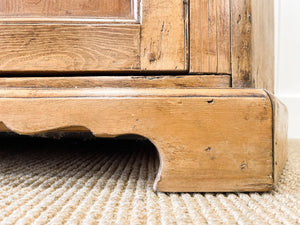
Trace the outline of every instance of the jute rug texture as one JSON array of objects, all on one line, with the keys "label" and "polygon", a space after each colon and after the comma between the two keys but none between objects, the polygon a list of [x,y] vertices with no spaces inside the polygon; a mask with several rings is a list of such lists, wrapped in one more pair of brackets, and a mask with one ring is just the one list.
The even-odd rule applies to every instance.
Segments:
[{"label": "jute rug texture", "polygon": [[294,140],[289,141],[289,157],[279,185],[272,191],[268,193],[154,193],[152,187],[159,161],[155,149],[149,142],[139,141],[84,140],[70,139],[51,140],[42,138],[17,138],[0,138],[1,143],[0,150],[0,224],[136,224],[163,224],[167,225],[178,224],[300,224],[300,141]]}]

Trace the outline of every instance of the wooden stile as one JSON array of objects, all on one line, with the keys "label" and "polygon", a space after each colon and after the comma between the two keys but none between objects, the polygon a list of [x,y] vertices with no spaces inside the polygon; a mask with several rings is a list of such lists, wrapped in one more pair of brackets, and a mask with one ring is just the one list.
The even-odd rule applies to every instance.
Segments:
[{"label": "wooden stile", "polygon": [[230,0],[201,0],[197,1],[190,1],[190,73],[208,73],[231,74],[231,67],[230,36]]}]

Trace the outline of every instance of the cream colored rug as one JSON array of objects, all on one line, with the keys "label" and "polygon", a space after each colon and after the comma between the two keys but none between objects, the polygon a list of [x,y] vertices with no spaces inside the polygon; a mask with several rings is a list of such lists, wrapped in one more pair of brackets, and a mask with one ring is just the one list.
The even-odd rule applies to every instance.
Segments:
[{"label": "cream colored rug", "polygon": [[134,142],[122,141],[114,142],[107,140],[76,141],[72,139],[59,140],[14,138],[1,138],[0,158],[0,224],[162,224],[275,224],[300,224],[300,141],[290,141],[288,162],[280,183],[276,189],[269,193],[262,193],[192,194],[183,193],[179,194],[153,193],[152,188],[155,171],[158,165],[158,160],[152,145],[142,142]]}]

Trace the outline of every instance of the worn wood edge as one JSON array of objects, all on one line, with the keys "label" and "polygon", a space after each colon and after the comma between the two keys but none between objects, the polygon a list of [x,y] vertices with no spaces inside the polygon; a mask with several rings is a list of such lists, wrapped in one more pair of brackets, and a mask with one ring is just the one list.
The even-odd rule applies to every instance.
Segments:
[{"label": "worn wood edge", "polygon": [[[157,192],[171,192],[169,193],[176,192],[180,192],[191,193],[195,192],[206,193],[217,193],[215,192],[221,193],[228,192],[226,193],[235,192],[245,192],[249,193],[258,192],[267,192],[271,190],[272,190],[273,186],[272,184],[268,184],[263,181],[260,184],[256,182],[258,181],[258,180],[254,178],[252,179],[248,179],[247,183],[251,183],[252,181],[253,185],[252,186],[242,185],[236,188],[231,188],[227,187],[226,182],[228,182],[229,181],[225,179],[221,182],[225,183],[222,185],[218,185],[218,187],[210,188],[214,186],[215,186],[215,182],[211,182],[209,185],[203,186],[201,187],[201,191],[196,191],[196,188],[194,187],[189,188],[181,189],[177,187],[169,188],[171,187],[165,187],[159,186],[160,177],[156,177],[155,180],[155,185],[157,186],[153,186],[153,190]],[[238,184],[239,180],[240,179],[238,179],[234,181]]]},{"label": "worn wood edge", "polygon": [[[86,133],[91,131],[85,127],[79,126],[67,126],[69,127],[65,127],[54,129],[49,131],[41,132],[44,133],[76,133]],[[12,132],[4,123],[0,121],[0,132]]]},{"label": "worn wood edge", "polygon": [[92,76],[70,77],[14,77],[0,78],[0,88],[96,88],[100,87],[119,88],[127,87],[134,88],[196,88],[200,87],[207,88],[226,88],[231,86],[231,75],[174,75],[170,76],[166,75],[153,76],[153,75],[146,76],[140,75],[142,76]]},{"label": "worn wood edge", "polygon": [[71,98],[166,98],[183,97],[187,98],[204,97],[211,98],[216,97],[247,98],[259,98],[264,97],[267,95],[260,90],[254,89],[236,89],[224,88],[216,89],[194,88],[188,88],[190,89],[182,88],[72,88],[68,89],[30,88],[0,88],[0,94],[1,98],[16,98],[23,99],[30,98],[35,99],[48,98],[62,98],[66,99]]},{"label": "worn wood edge", "polygon": [[273,117],[273,172],[274,186],[278,183],[281,175],[283,171],[285,164],[287,160],[288,150],[288,110],[284,103],[283,103],[276,97],[268,91],[266,91],[272,103]]}]

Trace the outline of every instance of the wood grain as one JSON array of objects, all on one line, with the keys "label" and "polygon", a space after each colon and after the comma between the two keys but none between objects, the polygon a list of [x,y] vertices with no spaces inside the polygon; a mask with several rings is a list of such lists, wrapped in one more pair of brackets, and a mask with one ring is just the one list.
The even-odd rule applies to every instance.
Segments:
[{"label": "wood grain", "polygon": [[156,76],[87,76],[83,75],[80,77],[29,77],[21,78],[23,77],[1,78],[0,81],[0,88],[97,88],[95,87],[116,88],[128,87],[137,88],[200,88],[198,87],[223,88],[230,87],[231,80],[229,75],[188,75],[164,76],[165,75]]},{"label": "wood grain", "polygon": [[191,0],[190,5],[190,73],[216,73],[231,74],[230,34],[230,0]]},{"label": "wood grain", "polygon": [[247,0],[243,1],[237,0],[232,0],[231,3],[232,18],[231,25],[231,31],[232,73],[232,87],[248,87],[263,88],[268,90],[273,93],[274,91],[274,0],[267,0],[263,1],[259,0]]},{"label": "wood grain", "polygon": [[60,17],[109,17],[128,18],[133,17],[133,13],[131,12],[132,4],[132,0],[0,0],[0,16],[9,17],[51,17],[55,16]]},{"label": "wood grain", "polygon": [[[125,0],[124,4],[130,3],[134,12],[134,16],[128,19],[120,17],[113,19],[107,17],[100,19],[81,16],[77,19],[64,15],[52,17],[43,12],[35,17],[29,17],[21,14],[17,17],[0,17],[0,45],[5,47],[0,50],[0,72],[7,72],[52,72],[57,71],[62,72],[79,71],[130,71],[134,70],[145,71],[175,71],[188,72],[188,4],[179,0],[170,1],[166,0],[144,0],[140,6],[138,1],[129,1]],[[83,14],[93,16],[93,13],[89,14],[89,10],[80,5]],[[4,12],[15,12],[6,3]],[[40,9],[39,4],[47,3],[43,0],[36,5]],[[100,1],[91,1],[98,5]],[[76,7],[78,0],[73,0]],[[114,1],[123,2],[115,0],[109,4],[115,5]]]},{"label": "wood grain", "polygon": [[272,109],[271,102],[267,94],[261,90],[215,89],[142,89],[127,88],[109,89],[104,88],[59,90],[55,89],[24,89],[0,88],[0,119],[10,130],[23,134],[33,134],[65,127],[76,126],[85,127],[92,131],[95,136],[104,137],[111,137],[123,134],[138,134],[148,138],[158,149],[161,161],[160,168],[154,187],[156,190],[172,192],[217,191],[265,191],[270,189],[273,183],[272,134]]},{"label": "wood grain", "polygon": [[142,4],[142,11],[141,44],[141,70],[179,71],[188,71],[188,63],[187,58],[188,54],[187,25],[188,16],[187,7],[187,2],[180,0],[144,0]]},{"label": "wood grain", "polygon": [[123,71],[138,70],[140,67],[140,25],[136,24],[114,25],[107,24],[95,25],[71,25],[53,24],[33,25],[1,24],[0,27],[0,72],[33,71],[104,71],[108,70],[115,71]]},{"label": "wood grain", "polygon": [[254,87],[252,80],[252,68],[251,64],[252,60],[251,50],[252,38],[252,25],[251,21],[252,19],[252,15],[251,0],[231,0],[231,13],[232,17],[231,22],[231,43],[232,65],[232,87]]},{"label": "wood grain", "polygon": [[252,73],[253,87],[260,88],[264,88],[268,90],[272,93],[274,93],[274,77],[275,73],[274,66],[274,59],[275,61],[274,52],[274,0],[266,0],[262,1],[258,0],[252,0],[252,51]]},{"label": "wood grain", "polygon": [[212,98],[216,96],[220,97],[237,96],[242,97],[246,97],[261,98],[265,96],[265,92],[259,92],[254,89],[250,89],[240,92],[240,89],[216,89],[194,88],[187,89],[179,88],[62,88],[58,89],[36,88],[0,88],[0,96],[3,98],[61,98],[77,97],[80,98],[88,97],[93,98],[98,97],[125,98],[138,97],[140,98],[149,97],[201,97]]},{"label": "wood grain", "polygon": [[272,101],[273,109],[273,113],[274,119],[273,117],[274,140],[274,144],[273,142],[274,150],[273,154],[274,160],[273,158],[274,168],[274,184],[277,184],[279,180],[285,165],[287,159],[288,149],[288,111],[286,106],[277,98],[274,95],[270,94],[270,97]]}]

